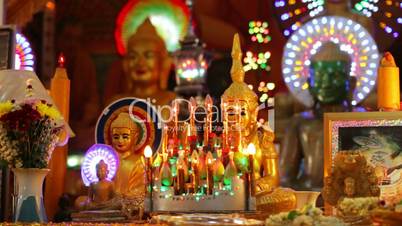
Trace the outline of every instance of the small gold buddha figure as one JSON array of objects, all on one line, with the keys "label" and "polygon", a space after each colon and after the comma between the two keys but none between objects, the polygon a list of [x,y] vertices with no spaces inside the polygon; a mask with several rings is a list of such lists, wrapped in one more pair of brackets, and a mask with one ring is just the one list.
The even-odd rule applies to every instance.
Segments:
[{"label": "small gold buddha figure", "polygon": [[378,186],[378,180],[372,167],[368,165],[364,156],[358,152],[352,151],[339,151],[334,158],[334,167],[329,176],[324,179],[324,185],[322,193],[325,202],[331,205],[336,205],[344,198],[364,197],[379,196],[380,194],[380,190]]},{"label": "small gold buddha figure", "polygon": [[122,60],[122,66],[124,77],[123,79],[125,84],[124,91],[113,98],[113,100],[128,96],[136,97],[144,99],[150,98],[153,104],[162,105],[170,103],[175,97],[175,92],[166,91],[169,72],[171,68],[172,62],[168,55],[164,40],[159,36],[155,28],[151,23],[149,19],[145,19],[145,21],[139,26],[137,30],[127,41],[127,51]]},{"label": "small gold buddha figure", "polygon": [[[233,82],[230,86],[224,93],[221,98],[222,104],[224,106],[224,114],[228,116],[228,124],[235,124],[237,118],[237,128],[225,128],[229,136],[239,139],[239,148],[238,152],[242,152],[241,148],[246,148],[248,144],[253,143],[256,149],[254,160],[254,176],[256,180],[256,188],[257,208],[264,209],[270,211],[285,211],[295,207],[296,203],[295,194],[291,191],[286,189],[278,188],[279,175],[277,170],[278,168],[278,158],[273,143],[274,133],[268,129],[263,129],[262,133],[259,133],[257,124],[258,104],[258,99],[256,94],[244,82],[244,73],[242,63],[242,54],[238,35],[236,34],[234,38],[232,53],[232,62],[231,75]],[[235,153],[235,161],[238,166],[240,161],[236,160],[240,156]],[[239,169],[243,169],[240,163]]]},{"label": "small gold buddha figure", "polygon": [[346,196],[347,197],[352,198],[355,193],[355,179],[352,178],[352,177],[348,177],[344,179],[344,192]]},{"label": "small gold buddha figure", "polygon": [[115,182],[115,192],[120,195],[127,196],[135,196],[144,192],[144,171],[143,164],[141,159],[142,155],[140,151],[136,153],[133,150],[138,141],[140,130],[137,124],[131,119],[129,114],[125,112],[121,112],[111,124],[110,130],[112,141],[112,147],[117,151],[120,160],[120,164],[116,173]]},{"label": "small gold buddha figure", "polygon": [[95,182],[91,183],[89,188],[88,195],[88,202],[89,202],[87,206],[88,209],[94,209],[103,208],[107,206],[107,201],[111,200],[115,197],[114,191],[114,187],[113,182],[108,180],[107,178],[108,172],[109,174],[108,165],[102,160],[101,159],[97,165],[96,164],[96,169],[98,180],[98,182]]}]

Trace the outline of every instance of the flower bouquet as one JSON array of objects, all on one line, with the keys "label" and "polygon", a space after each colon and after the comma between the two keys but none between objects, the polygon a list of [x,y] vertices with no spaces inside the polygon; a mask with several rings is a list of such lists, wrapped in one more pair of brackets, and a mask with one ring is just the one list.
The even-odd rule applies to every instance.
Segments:
[{"label": "flower bouquet", "polygon": [[0,160],[6,161],[10,168],[47,168],[51,154],[58,140],[60,134],[63,128],[63,118],[56,108],[43,100],[29,99],[19,103],[15,101],[0,102]]}]

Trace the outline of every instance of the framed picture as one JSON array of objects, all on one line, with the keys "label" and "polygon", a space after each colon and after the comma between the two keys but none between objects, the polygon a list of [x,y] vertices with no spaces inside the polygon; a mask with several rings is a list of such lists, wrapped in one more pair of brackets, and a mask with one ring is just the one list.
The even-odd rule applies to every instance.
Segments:
[{"label": "framed picture", "polygon": [[385,199],[402,199],[402,112],[351,112],[349,113],[326,113],[324,116],[324,177],[328,176],[332,169],[334,156],[339,151],[358,150],[364,155],[369,165],[373,166],[380,182],[381,197]]},{"label": "framed picture", "polygon": [[10,69],[14,69],[15,51],[15,38],[16,34],[14,26],[0,26],[0,70]]}]

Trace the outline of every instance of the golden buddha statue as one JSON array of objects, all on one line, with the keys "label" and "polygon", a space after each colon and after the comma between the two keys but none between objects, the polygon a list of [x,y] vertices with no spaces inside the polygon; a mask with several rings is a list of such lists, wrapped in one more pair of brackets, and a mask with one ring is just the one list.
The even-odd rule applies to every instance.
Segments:
[{"label": "golden buddha statue", "polygon": [[123,112],[118,115],[118,117],[111,123],[110,130],[112,141],[112,145],[119,155],[120,163],[115,179],[115,192],[120,195],[127,196],[135,196],[144,193],[144,170],[142,160],[142,152],[134,153],[133,149],[136,144],[137,143],[140,131],[136,123],[131,119],[129,113]]},{"label": "golden buddha statue", "polygon": [[136,32],[127,40],[127,51],[122,60],[123,79],[125,88],[123,92],[112,98],[114,100],[124,97],[130,96],[145,99],[150,98],[152,104],[161,105],[167,104],[175,98],[175,93],[166,90],[167,86],[168,76],[172,65],[172,61],[168,54],[164,41],[158,34],[155,28],[151,23],[149,19],[146,19],[138,28]]},{"label": "golden buddha statue", "polygon": [[[273,145],[274,133],[264,126],[262,131],[258,130],[257,120],[258,108],[258,99],[256,94],[244,82],[244,73],[242,63],[242,54],[238,35],[235,34],[232,52],[232,62],[231,75],[233,82],[222,96],[222,104],[224,113],[227,117],[229,128],[224,128],[226,129],[229,136],[236,137],[236,133],[239,140],[238,144],[239,150],[248,146],[248,144],[253,143],[256,149],[254,160],[254,168],[256,183],[257,208],[261,208],[270,211],[282,211],[289,210],[295,207],[296,203],[296,198],[294,193],[289,189],[278,188],[279,181],[278,166],[278,156]],[[233,127],[236,121],[237,116],[238,128]],[[263,174],[259,173],[263,170]]]}]

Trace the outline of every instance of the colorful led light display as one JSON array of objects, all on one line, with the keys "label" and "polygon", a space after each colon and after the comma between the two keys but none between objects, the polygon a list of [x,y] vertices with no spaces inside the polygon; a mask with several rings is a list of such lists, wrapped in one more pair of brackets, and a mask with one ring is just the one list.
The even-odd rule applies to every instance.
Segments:
[{"label": "colorful led light display", "polygon": [[25,70],[34,71],[34,66],[35,62],[33,52],[31,46],[26,37],[19,33],[16,34],[15,64],[15,69],[20,70]]},{"label": "colorful led light display", "polygon": [[384,1],[374,0],[361,0],[354,4],[354,9],[359,12],[368,17],[372,17],[374,20],[376,25],[380,27],[387,35],[390,35],[396,39],[399,35],[399,31],[401,27],[398,15],[400,15],[401,9],[401,1],[394,1],[388,0]]},{"label": "colorful led light display", "polygon": [[280,20],[280,24],[282,25],[283,29],[283,33],[285,36],[289,36],[296,30],[301,26],[301,19],[309,20],[308,19],[316,16],[324,10],[324,0],[303,0],[299,1],[289,0],[275,0],[274,5],[276,9],[276,12]]},{"label": "colorful led light display", "polygon": [[[402,1],[394,0],[349,0],[354,11],[372,19],[374,24],[386,34],[393,38],[397,38],[399,35],[399,31],[402,27],[400,20],[398,20],[402,6]],[[288,37],[301,26],[301,21],[307,21],[311,18],[315,17],[322,13],[325,9],[325,0],[303,0],[299,1],[289,0],[275,0],[274,5],[276,13],[280,21],[280,24],[283,30],[283,34]]]},{"label": "colorful led light display", "polygon": [[81,176],[83,181],[86,186],[88,186],[92,183],[98,181],[96,170],[96,166],[102,159],[108,166],[108,171],[107,179],[111,181],[115,175],[118,168],[119,163],[119,159],[117,154],[115,150],[111,146],[104,144],[95,144],[89,148],[86,153],[83,161],[81,167]]},{"label": "colorful led light display", "polygon": [[375,85],[377,74],[377,70],[379,63],[379,53],[376,43],[366,29],[359,24],[349,19],[335,16],[324,16],[312,20],[308,22],[295,32],[289,39],[285,46],[282,64],[282,70],[285,83],[296,98],[307,106],[312,106],[313,100],[308,90],[309,86],[307,80],[309,76],[309,67],[311,58],[325,42],[331,41],[340,46],[340,50],[348,53],[352,61],[351,65],[350,74],[356,77],[356,87],[353,94],[352,106],[360,102],[368,95]]}]

